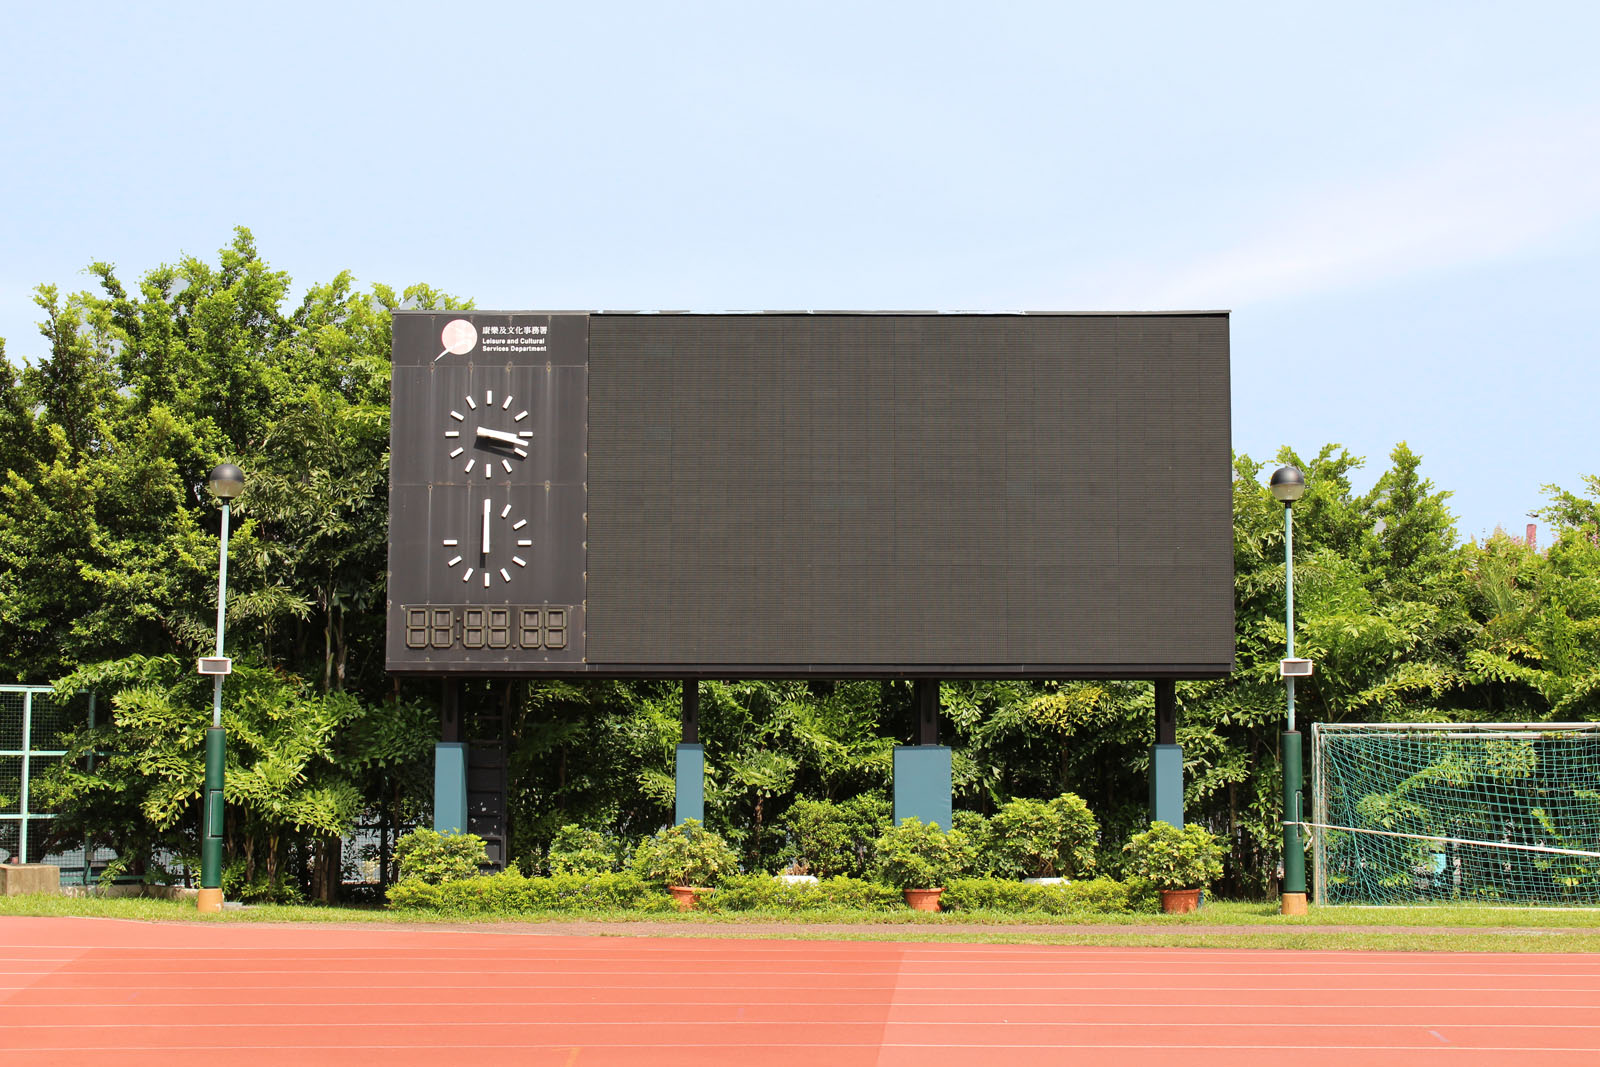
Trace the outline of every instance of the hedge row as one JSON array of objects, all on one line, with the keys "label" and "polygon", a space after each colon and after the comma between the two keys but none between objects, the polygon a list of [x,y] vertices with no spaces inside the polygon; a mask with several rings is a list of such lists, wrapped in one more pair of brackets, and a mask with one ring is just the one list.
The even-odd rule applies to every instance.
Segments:
[{"label": "hedge row", "polygon": [[1039,913],[1057,915],[1125,913],[1159,910],[1159,896],[1149,883],[1140,881],[1120,882],[1106,877],[1057,885],[1027,884],[1011,880],[988,878],[969,878],[952,880],[940,898],[941,910],[960,912],[981,910],[1016,913]]},{"label": "hedge row", "polygon": [[528,911],[571,912],[601,910],[624,910],[659,912],[674,910],[674,904],[661,886],[647,882],[632,873],[570,874],[528,878],[514,868],[494,874],[451,880],[433,884],[417,878],[405,878],[389,888],[388,897],[392,906],[476,913],[504,913]]},{"label": "hedge row", "polygon": [[[674,911],[674,905],[662,887],[630,873],[568,874],[529,878],[512,869],[498,873],[431,884],[415,878],[403,879],[388,890],[391,906],[482,914],[621,910],[651,913]],[[981,911],[1062,915],[1123,913],[1158,910],[1155,892],[1146,884],[1101,878],[1062,885],[1031,885],[1003,879],[976,878],[952,880],[941,899],[942,909],[953,912]],[[886,912],[905,908],[901,891],[875,882],[841,876],[810,883],[788,884],[768,875],[753,874],[728,877],[700,904],[704,911],[726,913],[763,910],[797,912],[839,909]]]}]

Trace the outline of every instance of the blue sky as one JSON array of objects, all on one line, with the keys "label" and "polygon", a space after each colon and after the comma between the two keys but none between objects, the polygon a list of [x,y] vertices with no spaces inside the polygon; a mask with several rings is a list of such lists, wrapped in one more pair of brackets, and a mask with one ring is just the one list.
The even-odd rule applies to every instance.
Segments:
[{"label": "blue sky", "polygon": [[1600,6],[1586,3],[1390,3],[1319,4],[462,4],[14,5],[6,14],[7,62],[0,66],[0,331],[13,358],[40,352],[30,289],[42,281],[77,289],[90,260],[112,260],[127,279],[185,252],[211,257],[238,223],[251,227],[265,256],[304,285],[350,268],[362,282],[428,282],[492,307],[654,308],[1231,309],[1235,447],[1258,457],[1335,441],[1368,458],[1368,482],[1401,438],[1424,456],[1424,472],[1453,492],[1463,537],[1523,525],[1545,482],[1575,487],[1596,459],[1596,295],[1600,290]]}]

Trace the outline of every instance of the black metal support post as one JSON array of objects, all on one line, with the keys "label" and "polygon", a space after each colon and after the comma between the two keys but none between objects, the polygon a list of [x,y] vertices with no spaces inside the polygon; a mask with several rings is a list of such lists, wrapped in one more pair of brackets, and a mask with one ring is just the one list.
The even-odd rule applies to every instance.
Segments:
[{"label": "black metal support post", "polygon": [[918,679],[913,682],[913,695],[917,716],[917,745],[938,745],[938,717],[940,698],[940,682],[935,679]]},{"label": "black metal support post", "polygon": [[1169,745],[1176,744],[1176,716],[1175,681],[1171,679],[1157,679],[1154,684],[1155,710],[1155,745]]},{"label": "black metal support post", "polygon": [[699,744],[699,714],[700,698],[698,680],[685,679],[682,684],[682,743]]},{"label": "black metal support post", "polygon": [[460,706],[460,688],[458,679],[448,678],[443,681],[443,689],[441,705],[441,742],[450,743],[462,741]]}]

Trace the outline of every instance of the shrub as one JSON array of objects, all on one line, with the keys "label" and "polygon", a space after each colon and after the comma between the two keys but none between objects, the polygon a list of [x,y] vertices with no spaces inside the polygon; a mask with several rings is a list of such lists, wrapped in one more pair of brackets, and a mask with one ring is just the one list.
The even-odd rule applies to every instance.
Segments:
[{"label": "shrub", "polygon": [[779,857],[785,867],[826,878],[840,875],[863,876],[869,871],[872,861],[872,844],[890,822],[891,807],[887,799],[875,794],[865,794],[842,802],[802,799],[791,804],[780,822],[787,841]]},{"label": "shrub", "polygon": [[495,874],[434,884],[414,878],[404,879],[389,888],[388,897],[390,906],[483,914],[504,914],[534,911],[572,912],[606,910],[666,911],[672,908],[671,900],[657,887],[628,872],[583,875],[567,874],[543,878],[527,878],[514,868]]},{"label": "shrub", "polygon": [[683,886],[713,886],[721,879],[737,871],[737,859],[732,849],[719,835],[704,829],[699,820],[689,819],[681,824],[664,829],[653,836],[642,839],[635,851],[632,862],[633,871],[643,878],[659,884]]},{"label": "shrub", "polygon": [[823,880],[819,883],[819,888],[830,906],[875,911],[899,910],[905,906],[903,897],[898,890],[873,881],[848,877],[837,877]]},{"label": "shrub", "polygon": [[1148,880],[1159,890],[1203,889],[1222,874],[1220,847],[1211,833],[1197,824],[1188,824],[1181,830],[1165,822],[1158,821],[1151,824],[1149,829],[1130,838],[1122,850],[1128,857],[1126,868],[1129,873]]},{"label": "shrub", "polygon": [[275,877],[268,877],[265,871],[258,870],[255,879],[246,879],[245,874],[247,866],[243,861],[236,861],[225,866],[221,874],[221,886],[227,899],[249,904],[303,904],[305,899],[300,887],[280,870]]},{"label": "shrub", "polygon": [[967,878],[952,880],[940,900],[942,909],[953,911],[988,910],[1006,912],[1055,914],[1060,915],[1106,913],[1122,913],[1137,909],[1137,898],[1129,885],[1105,878],[1054,885],[1032,885],[1001,878]]},{"label": "shrub", "polygon": [[884,831],[877,841],[881,875],[888,884],[900,889],[937,888],[965,872],[972,862],[971,846],[965,835],[959,831],[943,832],[936,823],[924,824],[914,816]]},{"label": "shrub", "polygon": [[967,838],[973,857],[969,873],[975,877],[986,877],[994,874],[993,865],[992,832],[990,821],[977,811],[955,811],[952,816],[952,829],[960,832]]},{"label": "shrub", "polygon": [[1048,802],[1028,799],[1015,799],[1002,806],[989,822],[988,848],[990,869],[998,876],[1017,878],[1036,877],[1081,877],[1095,869],[1095,844],[1099,831],[1098,823],[1082,799],[1068,792]]},{"label": "shrub", "polygon": [[548,866],[552,875],[608,873],[617,869],[615,850],[604,834],[572,824],[566,824],[558,829],[551,842],[548,854]]},{"label": "shrub", "polygon": [[395,846],[395,854],[402,879],[413,878],[432,884],[473,877],[488,863],[486,845],[482,838],[472,834],[441,834],[429,828],[419,828],[399,838]]},{"label": "shrub", "polygon": [[759,910],[803,911],[839,908],[884,911],[903,907],[903,899],[898,891],[882,885],[843,876],[823,879],[815,883],[789,884],[764,873],[730,876],[700,906],[711,911],[731,912]]}]

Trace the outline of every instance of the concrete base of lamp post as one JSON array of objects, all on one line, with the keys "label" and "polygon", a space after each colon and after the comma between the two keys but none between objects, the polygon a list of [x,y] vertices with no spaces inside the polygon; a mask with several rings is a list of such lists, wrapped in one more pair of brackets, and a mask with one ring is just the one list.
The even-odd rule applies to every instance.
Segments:
[{"label": "concrete base of lamp post", "polygon": [[1303,916],[1308,914],[1307,894],[1303,892],[1296,893],[1283,893],[1281,899],[1281,914],[1287,916]]},{"label": "concrete base of lamp post", "polygon": [[197,895],[197,912],[202,913],[220,913],[223,909],[223,891],[219,888],[200,888]]}]

